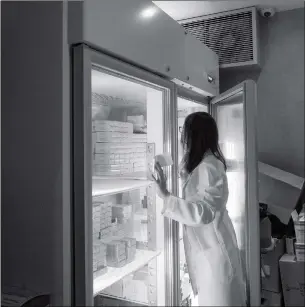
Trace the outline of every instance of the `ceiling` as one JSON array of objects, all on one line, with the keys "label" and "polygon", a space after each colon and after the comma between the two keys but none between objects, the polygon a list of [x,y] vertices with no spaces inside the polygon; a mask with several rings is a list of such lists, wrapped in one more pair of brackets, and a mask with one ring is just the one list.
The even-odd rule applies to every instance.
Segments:
[{"label": "ceiling", "polygon": [[304,1],[296,0],[249,0],[227,1],[219,1],[213,0],[215,1],[153,1],[156,5],[160,7],[163,11],[176,20],[180,20],[188,18],[211,14],[217,13],[230,10],[253,6],[272,8],[276,9],[276,11],[281,11],[290,10],[298,8],[304,8]]}]

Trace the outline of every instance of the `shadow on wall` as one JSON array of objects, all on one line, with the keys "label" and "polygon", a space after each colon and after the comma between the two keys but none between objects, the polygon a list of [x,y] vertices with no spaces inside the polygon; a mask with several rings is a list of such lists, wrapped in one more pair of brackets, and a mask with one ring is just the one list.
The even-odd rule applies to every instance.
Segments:
[{"label": "shadow on wall", "polygon": [[261,69],[257,70],[249,69],[241,71],[220,71],[220,75],[221,93],[246,79],[251,79],[257,82],[258,87],[258,136],[259,160],[266,163],[292,173],[299,176],[304,177],[304,9],[297,9],[289,11],[277,13],[273,18],[268,19],[264,18],[260,18],[260,37]]}]

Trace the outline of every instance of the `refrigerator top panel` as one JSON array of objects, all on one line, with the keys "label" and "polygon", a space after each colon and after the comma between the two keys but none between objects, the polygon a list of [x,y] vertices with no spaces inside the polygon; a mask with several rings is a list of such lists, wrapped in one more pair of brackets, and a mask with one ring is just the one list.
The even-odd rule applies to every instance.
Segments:
[{"label": "refrigerator top panel", "polygon": [[191,35],[187,34],[181,26],[149,0],[109,1],[91,0],[89,1],[74,1],[68,3],[69,17],[69,43],[74,44],[84,42],[121,59],[163,76],[186,88],[190,88],[204,95],[214,97],[219,93],[219,79],[218,56],[209,48]]}]

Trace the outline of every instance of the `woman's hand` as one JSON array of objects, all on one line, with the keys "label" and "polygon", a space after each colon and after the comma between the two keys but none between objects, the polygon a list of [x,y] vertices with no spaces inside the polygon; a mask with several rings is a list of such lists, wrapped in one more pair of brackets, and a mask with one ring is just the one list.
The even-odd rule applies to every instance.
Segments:
[{"label": "woman's hand", "polygon": [[166,177],[164,173],[162,168],[158,162],[156,163],[155,164],[155,170],[157,174],[157,179],[153,174],[152,176],[157,185],[158,189],[158,194],[161,198],[165,198],[170,195],[169,191],[167,189],[167,184]]}]

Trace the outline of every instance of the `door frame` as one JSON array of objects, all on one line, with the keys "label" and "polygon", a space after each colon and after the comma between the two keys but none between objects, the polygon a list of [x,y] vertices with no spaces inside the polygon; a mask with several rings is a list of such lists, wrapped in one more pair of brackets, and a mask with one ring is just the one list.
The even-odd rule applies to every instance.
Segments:
[{"label": "door frame", "polygon": [[260,225],[259,212],[258,189],[258,173],[257,140],[257,129],[256,125],[257,119],[257,92],[256,83],[252,80],[246,80],[211,100],[211,113],[215,118],[215,106],[219,104],[224,104],[225,100],[238,93],[242,93],[243,99],[244,124],[245,150],[245,163],[246,185],[246,200],[247,204],[246,219],[247,234],[246,249],[247,287],[247,295],[250,306],[260,306],[261,302],[261,295],[260,260],[260,234],[259,230]]},{"label": "door frame", "polygon": [[[72,88],[72,202],[72,297],[74,306],[93,306],[93,277],[92,256],[93,252],[92,239],[92,143],[91,88],[91,73],[92,65],[98,66],[122,78],[126,78],[159,90],[163,90],[165,95],[164,111],[164,152],[175,153],[178,149],[176,140],[177,128],[175,112],[176,108],[176,95],[175,86],[172,82],[118,59],[95,50],[84,44],[79,44],[72,47],[72,73],[73,79]],[[176,250],[177,246],[175,239],[175,223],[165,217],[164,225],[165,285],[166,306],[176,306],[176,301],[179,296],[177,279],[179,279],[179,264],[176,259],[177,254]],[[177,194],[177,188],[178,184],[176,178],[177,166],[175,162],[167,173],[172,193]]]},{"label": "door frame", "polygon": [[[192,90],[179,85],[175,84],[176,92],[176,113],[175,115],[177,119],[176,126],[177,126],[176,139],[177,143],[179,142],[178,133],[178,99],[181,98],[191,101],[199,105],[203,105],[207,107],[207,112],[210,113],[210,98],[207,97]],[[180,267],[180,241],[181,243],[180,231],[179,222],[174,222],[176,223],[175,228],[176,238],[178,239],[177,244],[177,254],[179,258],[175,260],[178,261],[179,267]],[[175,155],[175,159],[178,167],[180,162],[178,159],[178,150],[177,150]],[[179,303],[175,306],[181,306],[182,300],[182,298],[180,294],[179,297]],[[181,285],[180,274],[180,269],[179,272],[179,281],[178,279],[179,286],[179,290]],[[179,196],[179,188],[177,185],[177,196]],[[178,170],[177,168],[177,173],[175,174],[178,174]]]},{"label": "door frame", "polygon": [[177,93],[177,98],[181,97],[199,104],[203,104],[204,105],[209,106],[209,98],[191,90],[181,86],[176,85]]}]

